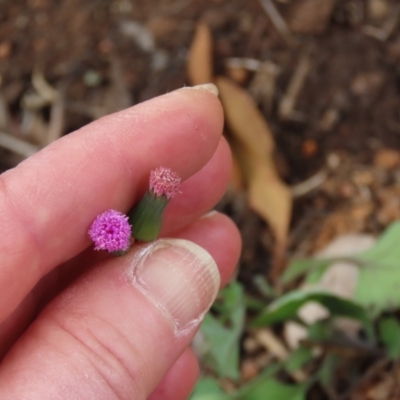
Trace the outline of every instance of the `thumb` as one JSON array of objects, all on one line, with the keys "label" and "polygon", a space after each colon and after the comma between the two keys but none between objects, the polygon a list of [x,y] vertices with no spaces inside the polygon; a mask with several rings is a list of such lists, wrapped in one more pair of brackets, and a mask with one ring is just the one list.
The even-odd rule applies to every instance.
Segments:
[{"label": "thumb", "polygon": [[217,267],[211,256],[202,248],[189,241],[177,239],[167,239],[136,247],[127,256],[107,260],[86,274],[50,304],[9,353],[0,367],[0,399],[50,399],[59,398],[94,399],[146,399],[189,344],[202,318],[213,302],[219,287],[220,279]]}]

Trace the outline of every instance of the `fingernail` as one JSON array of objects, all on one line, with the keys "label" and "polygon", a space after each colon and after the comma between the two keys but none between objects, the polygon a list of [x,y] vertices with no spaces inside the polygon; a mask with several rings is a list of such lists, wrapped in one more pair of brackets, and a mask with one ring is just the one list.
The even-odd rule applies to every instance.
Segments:
[{"label": "fingernail", "polygon": [[205,83],[207,84],[195,85],[197,86],[187,87],[191,89],[202,90],[210,92],[216,96],[218,96],[219,92],[217,87],[215,84],[211,83]]},{"label": "fingernail", "polygon": [[203,219],[207,218],[212,217],[219,214],[219,212],[215,210],[212,210],[202,216],[201,218],[205,218]]},{"label": "fingernail", "polygon": [[132,273],[132,283],[172,321],[176,334],[181,333],[199,324],[211,306],[217,294],[220,283],[220,277],[217,265],[209,253],[199,246],[189,241],[178,239],[160,239],[142,248],[134,262]]}]

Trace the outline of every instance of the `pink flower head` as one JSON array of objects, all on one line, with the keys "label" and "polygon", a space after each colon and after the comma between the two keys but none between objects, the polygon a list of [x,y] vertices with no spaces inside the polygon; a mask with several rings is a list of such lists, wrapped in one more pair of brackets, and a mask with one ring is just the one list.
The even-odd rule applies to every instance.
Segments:
[{"label": "pink flower head", "polygon": [[128,221],[128,217],[120,212],[113,210],[109,210],[99,215],[98,215],[90,227],[88,231],[89,236],[95,244],[95,250],[105,250],[109,252],[113,252],[124,251],[128,249],[130,244],[131,231],[131,227]]},{"label": "pink flower head", "polygon": [[179,191],[181,180],[177,173],[168,168],[161,166],[151,171],[150,176],[150,190],[157,197],[165,196],[169,200],[173,198]]}]

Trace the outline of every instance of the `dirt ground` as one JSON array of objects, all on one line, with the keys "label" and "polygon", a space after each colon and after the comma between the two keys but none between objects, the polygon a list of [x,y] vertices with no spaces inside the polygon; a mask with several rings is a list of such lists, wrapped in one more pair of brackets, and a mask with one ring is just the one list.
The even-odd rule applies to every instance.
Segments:
[{"label": "dirt ground", "polygon": [[[13,167],[25,157],[55,139],[101,116],[189,84],[186,72],[188,53],[198,21],[204,21],[210,26],[214,43],[213,63],[216,73],[231,77],[253,94],[270,127],[276,142],[276,162],[282,178],[296,192],[287,253],[287,257],[307,255],[327,244],[337,234],[351,232],[380,233],[391,221],[400,218],[400,33],[398,1],[392,0],[279,0],[272,2],[286,23],[282,29],[274,15],[262,6],[272,1],[244,0],[86,0],[0,0],[0,131],[28,143],[28,149],[16,143],[17,150],[0,148],[0,166],[2,170]],[[269,228],[245,203],[243,196],[229,193],[219,207],[231,215],[241,229],[244,245],[239,278],[252,290],[254,274],[264,274],[268,271],[273,240]],[[267,78],[257,75],[259,63],[267,61],[270,68],[268,77],[273,76],[273,90],[266,94],[260,89]],[[297,72],[298,87],[293,89],[291,107],[285,108],[282,103]],[[321,178],[315,185],[306,181],[312,176]],[[241,68],[231,68],[239,63]]]}]

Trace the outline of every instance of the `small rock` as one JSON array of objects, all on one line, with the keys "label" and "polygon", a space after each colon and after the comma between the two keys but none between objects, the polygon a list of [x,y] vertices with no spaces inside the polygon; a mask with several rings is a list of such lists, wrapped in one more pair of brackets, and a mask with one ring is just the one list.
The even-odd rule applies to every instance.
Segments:
[{"label": "small rock", "polygon": [[305,326],[293,321],[290,321],[284,324],[283,335],[286,343],[290,349],[297,349],[300,345],[303,340],[307,339],[308,335],[308,330]]},{"label": "small rock", "polygon": [[307,324],[310,325],[319,320],[327,318],[330,314],[329,310],[320,304],[316,302],[310,301],[302,306],[298,311],[298,315],[301,320]]},{"label": "small rock", "polygon": [[345,234],[337,237],[330,242],[326,247],[319,251],[316,255],[319,258],[333,258],[346,257],[360,253],[370,248],[375,244],[376,240],[372,235],[362,234]]}]

